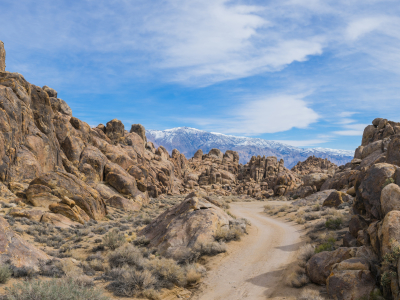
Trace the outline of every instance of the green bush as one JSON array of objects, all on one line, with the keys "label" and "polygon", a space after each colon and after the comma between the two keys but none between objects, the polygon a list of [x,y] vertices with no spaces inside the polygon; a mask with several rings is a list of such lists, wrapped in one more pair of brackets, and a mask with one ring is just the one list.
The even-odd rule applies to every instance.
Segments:
[{"label": "green bush", "polygon": [[340,229],[343,222],[343,219],[339,217],[337,218],[332,218],[327,220],[325,224],[326,228],[334,230]]},{"label": "green bush", "polygon": [[119,231],[113,230],[105,234],[103,238],[103,244],[108,247],[112,250],[114,250],[123,245],[126,241],[124,234],[117,232]]},{"label": "green bush", "polygon": [[333,251],[335,249],[334,246],[336,241],[335,238],[331,237],[332,238],[328,238],[328,240],[324,243],[315,248],[315,253],[319,253],[325,251]]},{"label": "green bush", "polygon": [[11,276],[11,271],[8,265],[1,265],[0,268],[0,283],[6,283],[9,279]]},{"label": "green bush", "polygon": [[16,284],[9,288],[6,288],[6,294],[5,299],[8,300],[85,300],[89,299],[94,300],[108,300],[109,298],[102,295],[101,292],[92,288],[86,287],[78,283],[74,280],[70,278],[65,278],[63,279],[53,279],[49,281],[41,281],[37,280],[31,281],[23,281]]}]

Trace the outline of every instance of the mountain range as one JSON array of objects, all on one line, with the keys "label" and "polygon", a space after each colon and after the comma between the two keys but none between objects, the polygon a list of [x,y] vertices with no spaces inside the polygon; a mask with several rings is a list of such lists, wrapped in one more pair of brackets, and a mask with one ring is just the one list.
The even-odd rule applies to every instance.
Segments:
[{"label": "mountain range", "polygon": [[202,149],[205,154],[213,148],[217,148],[224,152],[227,150],[233,150],[238,152],[240,157],[240,163],[244,164],[248,162],[252,156],[275,156],[279,159],[284,159],[286,168],[291,168],[299,162],[304,160],[313,155],[317,157],[326,158],[338,165],[343,165],[352,160],[354,155],[354,151],[323,148],[299,148],[274,141],[270,141],[258,138],[240,137],[227,135],[219,133],[209,132],[188,127],[180,127],[161,131],[159,130],[146,130],[146,136],[149,141],[153,142],[156,147],[160,145],[164,146],[171,154],[172,149],[177,149],[188,158],[191,158],[198,149]]}]

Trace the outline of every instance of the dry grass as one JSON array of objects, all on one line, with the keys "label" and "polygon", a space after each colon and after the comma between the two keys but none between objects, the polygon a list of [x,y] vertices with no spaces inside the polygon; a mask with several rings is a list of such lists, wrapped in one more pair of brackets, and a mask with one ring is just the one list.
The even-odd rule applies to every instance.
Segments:
[{"label": "dry grass", "polygon": [[296,223],[301,225],[305,223],[307,221],[302,217],[297,217],[295,220]]},{"label": "dry grass", "polygon": [[297,300],[324,300],[324,298],[320,296],[320,295],[319,291],[317,291],[309,289],[305,289],[305,291],[304,289],[298,298],[297,296]]},{"label": "dry grass", "polygon": [[292,272],[287,278],[286,280],[286,284],[289,286],[293,287],[298,288],[302,287],[308,283],[309,283],[309,279],[305,273],[305,269],[299,266],[296,266]]}]

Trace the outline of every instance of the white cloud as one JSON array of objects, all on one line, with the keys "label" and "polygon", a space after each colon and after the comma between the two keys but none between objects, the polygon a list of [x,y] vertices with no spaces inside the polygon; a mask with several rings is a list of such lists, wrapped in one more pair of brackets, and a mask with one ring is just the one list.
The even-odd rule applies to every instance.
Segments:
[{"label": "white cloud", "polygon": [[354,21],[349,24],[346,30],[346,34],[349,39],[354,40],[358,39],[366,34],[371,32],[377,29],[384,23],[386,18],[384,17],[369,17],[367,18],[362,18]]},{"label": "white cloud", "polygon": [[265,97],[259,99],[243,101],[240,105],[233,110],[226,112],[230,116],[222,118],[181,118],[182,121],[193,123],[207,130],[211,131],[220,132],[226,134],[236,134],[248,136],[287,131],[293,128],[307,128],[309,125],[318,121],[319,115],[313,109],[308,106],[307,102],[303,100],[304,95],[278,95]]},{"label": "white cloud", "polygon": [[362,135],[365,128],[368,124],[347,124],[341,127],[344,129],[332,132],[337,135],[346,136],[360,136]]}]

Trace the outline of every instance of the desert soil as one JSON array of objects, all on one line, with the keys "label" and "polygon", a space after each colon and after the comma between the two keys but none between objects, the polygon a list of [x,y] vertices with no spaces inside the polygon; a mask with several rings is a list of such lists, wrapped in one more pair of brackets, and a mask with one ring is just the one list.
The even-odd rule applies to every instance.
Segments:
[{"label": "desert soil", "polygon": [[[295,299],[299,292],[297,289],[288,287],[285,283],[285,277],[290,270],[290,266],[296,259],[296,252],[302,243],[301,238],[302,231],[301,227],[277,218],[269,217],[263,210],[264,202],[238,202],[230,204],[230,211],[239,218],[247,218],[251,223],[249,233],[238,242],[229,243],[227,255],[214,257],[207,263],[207,267],[210,269],[199,290],[192,299],[198,300],[247,299]],[[274,205],[284,204],[288,202],[267,202]]]}]

